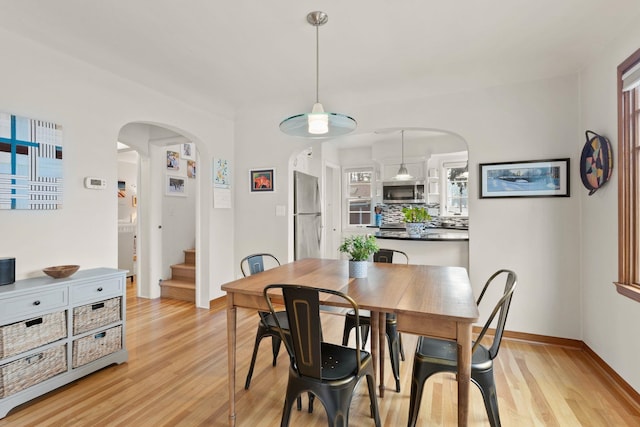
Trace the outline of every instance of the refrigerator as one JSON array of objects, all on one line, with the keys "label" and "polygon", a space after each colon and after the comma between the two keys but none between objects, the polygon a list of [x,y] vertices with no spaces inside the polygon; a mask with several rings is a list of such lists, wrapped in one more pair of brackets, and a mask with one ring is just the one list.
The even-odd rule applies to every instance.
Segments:
[{"label": "refrigerator", "polygon": [[294,171],[294,259],[315,258],[321,258],[321,205],[318,178],[298,171]]}]

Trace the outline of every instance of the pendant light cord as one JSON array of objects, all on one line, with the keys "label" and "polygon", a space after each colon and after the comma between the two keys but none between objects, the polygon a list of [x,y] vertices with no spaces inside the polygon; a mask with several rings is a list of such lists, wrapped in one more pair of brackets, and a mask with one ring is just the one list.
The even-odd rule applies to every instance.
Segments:
[{"label": "pendant light cord", "polygon": [[401,157],[402,157],[401,161],[401,165],[404,165],[404,130],[405,129],[401,130],[401,138],[402,142],[401,147]]},{"label": "pendant light cord", "polygon": [[319,103],[319,24],[315,24],[316,30],[316,103]]}]

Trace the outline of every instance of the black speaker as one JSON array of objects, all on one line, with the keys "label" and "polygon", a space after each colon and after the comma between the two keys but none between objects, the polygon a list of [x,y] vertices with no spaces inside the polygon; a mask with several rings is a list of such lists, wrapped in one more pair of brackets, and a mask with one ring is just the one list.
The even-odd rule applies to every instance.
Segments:
[{"label": "black speaker", "polygon": [[15,282],[15,258],[10,258],[0,258],[0,285],[6,285],[11,284]]}]

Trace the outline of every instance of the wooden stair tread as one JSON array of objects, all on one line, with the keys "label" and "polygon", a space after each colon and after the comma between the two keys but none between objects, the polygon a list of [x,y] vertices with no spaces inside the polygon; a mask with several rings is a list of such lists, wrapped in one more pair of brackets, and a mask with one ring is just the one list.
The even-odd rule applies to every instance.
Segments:
[{"label": "wooden stair tread", "polygon": [[188,249],[184,251],[184,262],[170,266],[172,278],[160,281],[161,293],[161,297],[166,298],[195,302],[195,291],[196,293],[195,278],[196,273],[195,264],[195,249]]},{"label": "wooden stair tread", "polygon": [[180,264],[176,264],[169,266],[172,268],[180,269],[184,269],[195,270],[195,266],[194,264],[182,263]]},{"label": "wooden stair tread", "polygon": [[160,284],[161,287],[175,287],[184,288],[195,289],[195,283],[193,282],[177,279],[166,279],[168,280],[163,280]]}]

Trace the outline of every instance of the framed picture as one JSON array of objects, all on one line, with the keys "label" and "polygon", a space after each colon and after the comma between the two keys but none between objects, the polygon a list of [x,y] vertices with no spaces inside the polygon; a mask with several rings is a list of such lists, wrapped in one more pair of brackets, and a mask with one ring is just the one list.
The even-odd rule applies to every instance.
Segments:
[{"label": "framed picture", "polygon": [[213,184],[215,188],[231,188],[231,183],[230,164],[228,160],[219,158],[215,158],[213,165]]},{"label": "framed picture", "polygon": [[275,191],[275,169],[271,168],[269,169],[255,169],[250,171],[251,192],[271,192]]},{"label": "framed picture", "polygon": [[126,182],[124,181],[118,181],[118,198],[122,198],[126,197]]},{"label": "framed picture", "polygon": [[193,160],[195,157],[194,148],[194,144],[192,143],[183,143],[185,144],[181,144],[181,157],[184,159]]},{"label": "framed picture", "polygon": [[186,197],[186,177],[169,175],[166,175],[166,179],[165,194],[168,196],[181,196]]},{"label": "framed picture", "polygon": [[498,163],[479,164],[480,184],[480,198],[519,197],[570,197],[569,172],[570,159],[566,159],[538,160]]},{"label": "framed picture", "polygon": [[187,160],[187,177],[190,178],[195,179],[196,177],[196,162],[193,160]]},{"label": "framed picture", "polygon": [[180,160],[180,153],[179,153],[175,151],[167,151],[166,157],[167,163],[167,169],[176,171],[179,170]]}]

